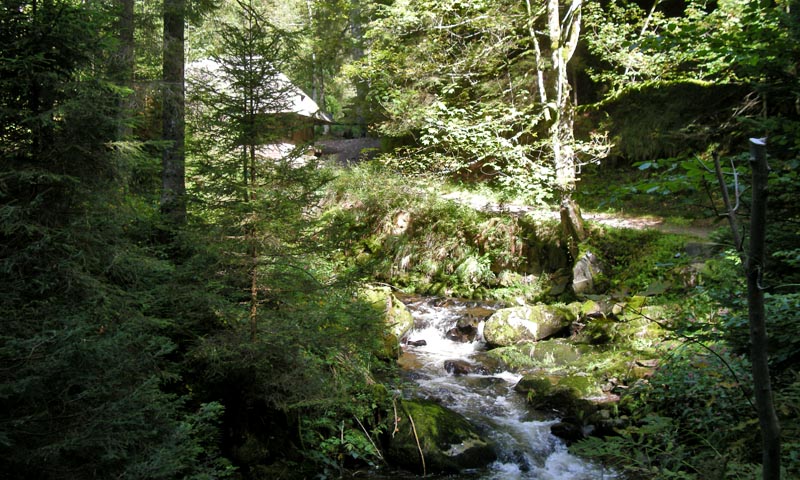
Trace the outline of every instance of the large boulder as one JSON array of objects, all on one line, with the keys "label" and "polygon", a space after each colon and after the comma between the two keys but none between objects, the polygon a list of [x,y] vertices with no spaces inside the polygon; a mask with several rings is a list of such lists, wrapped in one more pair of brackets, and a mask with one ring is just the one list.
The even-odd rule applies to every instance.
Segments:
[{"label": "large boulder", "polygon": [[397,299],[389,287],[371,287],[361,291],[360,298],[366,303],[381,317],[386,328],[383,340],[383,347],[377,356],[387,359],[397,359],[400,354],[400,342],[405,338],[414,326],[414,320],[411,313],[403,302]]},{"label": "large boulder", "polygon": [[572,415],[580,417],[593,412],[595,408],[594,404],[588,399],[603,394],[601,387],[590,375],[573,374],[563,375],[549,375],[545,373],[525,374],[514,387],[515,391],[525,395],[529,404],[536,409],[556,411],[564,415]]},{"label": "large boulder", "polygon": [[566,329],[575,319],[575,313],[568,308],[550,305],[539,304],[541,305],[512,307],[498,310],[486,321],[483,334],[486,342],[493,347],[509,346],[525,342],[535,342],[552,336]]},{"label": "large boulder", "polygon": [[457,473],[464,470],[484,467],[496,459],[496,455],[492,447],[463,416],[432,401],[424,400],[402,400],[398,408],[397,430],[389,437],[386,458],[390,464],[420,474],[443,473]]}]

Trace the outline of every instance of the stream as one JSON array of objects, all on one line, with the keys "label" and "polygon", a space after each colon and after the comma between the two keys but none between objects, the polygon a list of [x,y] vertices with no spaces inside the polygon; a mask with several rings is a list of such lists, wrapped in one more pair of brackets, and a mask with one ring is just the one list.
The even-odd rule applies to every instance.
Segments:
[{"label": "stream", "polygon": [[[403,396],[433,399],[463,415],[494,443],[498,459],[486,469],[443,478],[463,478],[486,480],[534,479],[539,480],[593,480],[617,478],[613,473],[570,454],[562,441],[550,433],[550,426],[559,421],[550,413],[533,411],[526,404],[524,396],[512,390],[521,375],[505,371],[500,372],[482,359],[486,350],[482,337],[483,322],[477,323],[477,334],[473,342],[452,341],[446,333],[454,328],[460,318],[469,317],[482,319],[494,310],[493,306],[448,299],[411,297],[402,299],[414,316],[415,324],[408,337],[409,343],[424,340],[424,345],[405,345],[401,364],[409,381]],[[470,373],[453,374],[455,364],[462,370],[471,369]]]}]

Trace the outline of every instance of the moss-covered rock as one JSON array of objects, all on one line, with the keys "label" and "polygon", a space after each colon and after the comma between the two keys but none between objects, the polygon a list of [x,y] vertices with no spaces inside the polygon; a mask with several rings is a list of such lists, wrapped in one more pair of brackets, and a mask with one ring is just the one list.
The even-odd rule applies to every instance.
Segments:
[{"label": "moss-covered rock", "polygon": [[514,387],[515,391],[525,395],[529,404],[533,407],[539,409],[558,411],[566,415],[575,415],[580,417],[593,412],[595,408],[588,398],[601,395],[603,393],[599,384],[589,375],[575,374],[560,376],[539,373],[525,375]]},{"label": "moss-covered rock", "polygon": [[398,417],[397,429],[389,439],[385,457],[391,464],[418,473],[457,473],[463,470],[483,467],[496,459],[496,455],[492,447],[463,416],[434,402],[426,400],[403,400],[398,407]]},{"label": "moss-covered rock", "polygon": [[537,342],[531,342],[519,344],[513,346],[494,348],[483,355],[489,359],[489,363],[496,366],[496,370],[507,370],[515,372],[537,369],[561,370],[574,364],[580,360],[583,355],[592,352],[592,347],[585,345],[575,345],[563,339],[553,339]]},{"label": "moss-covered rock", "polygon": [[564,330],[575,320],[575,315],[570,309],[562,306],[538,304],[540,305],[512,307],[498,310],[487,320],[484,329],[484,337],[488,345],[495,347],[509,346],[519,343],[537,341],[547,338]]},{"label": "moss-covered rock", "polygon": [[613,315],[605,315],[600,313],[583,317],[581,321],[573,324],[572,329],[571,341],[577,344],[601,345],[610,343],[618,337],[621,325],[619,319]]},{"label": "moss-covered rock", "polygon": [[375,310],[381,317],[386,327],[381,349],[377,354],[378,358],[391,359],[397,359],[400,354],[400,341],[412,330],[414,323],[413,316],[404,303],[396,298],[389,287],[372,287],[361,290],[360,297]]}]

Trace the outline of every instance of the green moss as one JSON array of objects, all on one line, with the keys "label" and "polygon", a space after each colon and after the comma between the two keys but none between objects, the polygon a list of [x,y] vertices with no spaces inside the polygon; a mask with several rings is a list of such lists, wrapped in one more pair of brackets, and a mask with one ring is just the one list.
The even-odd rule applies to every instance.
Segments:
[{"label": "green moss", "polygon": [[484,336],[488,344],[495,346],[508,346],[527,341],[535,341],[550,337],[565,329],[575,318],[573,309],[563,306],[538,304],[500,309],[493,314],[486,322],[484,329]]},{"label": "green moss", "polygon": [[491,446],[463,416],[432,401],[419,399],[415,400],[401,400],[399,410],[402,414],[398,420],[397,431],[391,436],[387,456],[394,464],[422,474],[423,469],[419,454],[420,448],[425,458],[425,472],[459,472],[465,469],[482,467],[494,460],[495,455]]},{"label": "green moss", "polygon": [[[477,211],[472,207],[440,198],[440,186],[398,176],[393,172],[379,169],[372,165],[361,165],[341,172],[332,185],[321,218],[323,226],[319,237],[330,239],[332,245],[339,253],[338,268],[351,269],[354,259],[363,274],[418,293],[447,294],[476,298],[499,297],[491,291],[499,286],[497,275],[504,271],[517,274],[515,283],[504,283],[503,288],[518,288],[526,275],[547,273],[566,266],[566,255],[558,246],[557,223]],[[397,227],[397,212],[402,212],[410,221],[401,232]],[[378,182],[381,188],[373,188]]]},{"label": "green moss", "polygon": [[535,367],[536,363],[525,351],[528,344],[496,348],[489,350],[486,355],[490,358],[500,363],[503,369],[511,371],[519,371]]},{"label": "green moss", "polygon": [[528,402],[533,408],[551,410],[556,410],[568,415],[584,416],[594,411],[594,406],[584,398],[602,393],[599,386],[595,380],[588,376],[575,374],[576,375],[559,376],[544,374],[527,374],[514,387],[515,391],[525,395]]}]

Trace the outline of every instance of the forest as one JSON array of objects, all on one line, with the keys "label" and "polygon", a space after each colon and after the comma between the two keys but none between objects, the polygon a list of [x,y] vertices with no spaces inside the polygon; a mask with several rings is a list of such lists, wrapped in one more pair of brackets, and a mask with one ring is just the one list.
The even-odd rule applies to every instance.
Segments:
[{"label": "forest", "polygon": [[0,13],[0,474],[10,480],[107,479],[547,479],[800,479],[800,10],[796,0],[5,0]]}]

